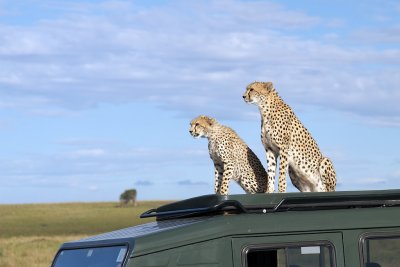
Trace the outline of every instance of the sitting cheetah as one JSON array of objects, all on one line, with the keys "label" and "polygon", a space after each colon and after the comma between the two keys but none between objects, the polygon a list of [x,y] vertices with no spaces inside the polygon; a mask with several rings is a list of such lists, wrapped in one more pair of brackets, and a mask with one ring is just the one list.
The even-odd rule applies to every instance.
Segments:
[{"label": "sitting cheetah", "polygon": [[317,144],[308,131],[302,124],[291,109],[281,98],[275,90],[271,82],[255,82],[248,85],[243,96],[245,102],[254,104],[258,106],[261,114],[261,139],[267,154],[268,174],[268,192],[274,192],[274,187],[275,173],[278,155],[280,157],[279,176],[279,192],[285,192],[287,187],[286,182],[286,172],[288,167],[290,177],[293,184],[297,189],[303,192],[314,192],[335,191],[336,181],[336,174],[332,162],[321,154]]},{"label": "sitting cheetah", "polygon": [[213,161],[215,169],[215,194],[228,195],[230,178],[234,180],[248,193],[265,193],[267,189],[267,175],[265,170],[260,161],[254,153],[236,133],[230,128],[222,125],[212,118],[204,116],[199,116],[191,121],[189,133],[196,138],[204,137],[208,138],[208,145],[210,157]]}]

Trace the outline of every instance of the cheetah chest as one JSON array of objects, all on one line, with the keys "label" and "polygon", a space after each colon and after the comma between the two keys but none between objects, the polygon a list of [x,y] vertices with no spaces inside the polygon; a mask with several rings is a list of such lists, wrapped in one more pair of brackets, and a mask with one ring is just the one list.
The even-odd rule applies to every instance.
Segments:
[{"label": "cheetah chest", "polygon": [[279,148],[274,140],[272,133],[272,129],[267,125],[262,127],[261,136],[262,142],[266,150],[271,150],[276,153],[279,153]]},{"label": "cheetah chest", "polygon": [[214,160],[216,160],[221,157],[217,154],[217,152],[215,143],[210,141],[208,144],[208,148],[210,157]]},{"label": "cheetah chest", "polygon": [[214,140],[211,141],[210,140],[208,146],[210,158],[215,162],[213,163],[222,163],[223,161],[224,156],[226,153],[226,151],[220,149],[217,142]]}]

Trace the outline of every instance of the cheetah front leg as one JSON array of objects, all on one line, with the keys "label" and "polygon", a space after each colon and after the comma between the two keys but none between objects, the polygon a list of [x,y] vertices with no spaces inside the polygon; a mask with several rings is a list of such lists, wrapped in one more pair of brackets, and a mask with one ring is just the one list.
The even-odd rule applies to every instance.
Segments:
[{"label": "cheetah front leg", "polygon": [[268,193],[272,193],[276,190],[274,189],[276,170],[276,164],[277,164],[276,160],[277,160],[275,155],[273,151],[271,150],[267,150],[266,155],[267,153],[267,164],[268,170],[267,168],[268,182],[267,191]]},{"label": "cheetah front leg", "polygon": [[231,163],[227,164],[225,164],[224,167],[222,179],[220,189],[220,194],[223,195],[228,195],[229,191],[229,182],[233,175],[234,165]]},{"label": "cheetah front leg", "polygon": [[287,149],[281,149],[280,152],[279,172],[278,189],[280,193],[286,192],[287,187],[286,178],[286,174],[288,167],[288,154]]},{"label": "cheetah front leg", "polygon": [[221,165],[216,164],[214,165],[215,169],[215,185],[214,190],[215,194],[220,194],[221,185],[223,177],[223,169]]}]

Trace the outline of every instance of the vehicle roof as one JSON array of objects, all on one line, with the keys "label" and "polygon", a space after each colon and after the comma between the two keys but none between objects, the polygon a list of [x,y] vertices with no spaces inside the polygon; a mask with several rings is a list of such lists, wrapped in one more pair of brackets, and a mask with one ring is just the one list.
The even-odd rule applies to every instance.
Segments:
[{"label": "vehicle roof", "polygon": [[208,214],[220,211],[235,211],[238,213],[267,213],[280,211],[316,209],[336,209],[350,207],[360,207],[390,205],[400,204],[400,190],[351,191],[312,193],[283,193],[261,194],[247,194],[222,196],[213,194],[188,199],[165,205],[144,213],[141,217],[149,217],[154,216],[161,220],[183,217],[198,216],[202,214]]},{"label": "vehicle roof", "polygon": [[[124,243],[134,244],[134,254],[139,255],[190,243],[229,236],[238,236],[252,234],[269,234],[293,232],[324,231],[380,227],[387,228],[400,226],[400,216],[398,216],[400,209],[400,190],[378,190],[374,191],[355,191],[320,193],[281,193],[246,195],[232,195],[226,196],[208,195],[181,201],[163,206],[146,214],[159,214],[157,221],[91,237],[63,244],[62,248],[69,248]],[[222,204],[220,203],[229,203],[220,209],[213,208]],[[201,210],[197,214],[196,210]],[[238,209],[235,205],[239,205]]]}]

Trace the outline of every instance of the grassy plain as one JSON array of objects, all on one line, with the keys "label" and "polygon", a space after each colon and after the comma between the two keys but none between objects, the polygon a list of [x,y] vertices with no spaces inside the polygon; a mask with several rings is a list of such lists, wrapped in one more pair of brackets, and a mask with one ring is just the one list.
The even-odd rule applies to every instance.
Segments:
[{"label": "grassy plain", "polygon": [[49,204],[5,205],[0,205],[0,267],[19,267],[23,266],[42,267],[50,267],[51,261],[60,245],[64,242],[79,239],[88,236],[140,224],[151,221],[151,219],[140,219],[139,215],[149,209],[168,203],[160,201],[147,201],[138,203],[137,207],[129,206],[120,207],[118,203],[107,202],[101,203],[73,203]]}]

